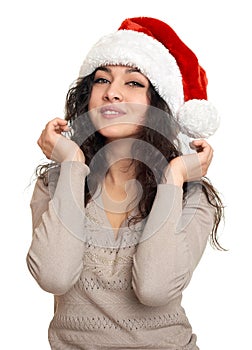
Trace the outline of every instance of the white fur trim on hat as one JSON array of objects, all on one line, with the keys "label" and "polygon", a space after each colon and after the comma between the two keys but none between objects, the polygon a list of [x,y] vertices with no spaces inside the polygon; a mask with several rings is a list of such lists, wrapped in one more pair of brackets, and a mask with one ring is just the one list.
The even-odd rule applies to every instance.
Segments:
[{"label": "white fur trim on hat", "polygon": [[181,74],[175,58],[169,52],[166,47],[157,40],[143,33],[130,30],[120,30],[116,32],[102,37],[90,50],[80,69],[79,76],[83,77],[92,73],[98,66],[111,65],[118,65],[135,66],[148,78],[158,93],[167,103],[175,115],[184,101],[183,87]]}]

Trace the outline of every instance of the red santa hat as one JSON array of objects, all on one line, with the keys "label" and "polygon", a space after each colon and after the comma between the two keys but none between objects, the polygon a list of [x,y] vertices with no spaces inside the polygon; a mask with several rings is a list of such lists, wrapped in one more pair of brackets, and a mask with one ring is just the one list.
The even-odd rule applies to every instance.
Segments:
[{"label": "red santa hat", "polygon": [[199,65],[197,57],[181,40],[171,27],[167,24],[157,19],[148,17],[137,17],[124,20],[117,31],[101,38],[90,50],[81,67],[79,76],[83,77],[90,74],[99,66],[110,65],[124,65],[137,67],[150,81],[158,93],[166,102],[170,108],[179,124],[182,133],[194,138],[206,138],[214,134],[219,125],[219,118],[216,109],[207,99],[207,78],[205,70]]}]

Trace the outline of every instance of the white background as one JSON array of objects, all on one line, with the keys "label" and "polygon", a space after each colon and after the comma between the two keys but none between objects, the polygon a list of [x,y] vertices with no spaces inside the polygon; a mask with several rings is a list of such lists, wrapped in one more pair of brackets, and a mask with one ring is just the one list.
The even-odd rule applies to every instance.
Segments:
[{"label": "white background", "polygon": [[29,203],[34,183],[29,186],[35,167],[44,157],[35,143],[46,122],[56,116],[63,117],[65,95],[70,85],[77,76],[80,65],[88,50],[100,37],[117,29],[124,18],[136,16],[149,16],[156,17],[170,24],[184,41],[197,55],[202,66],[206,69],[209,80],[209,99],[218,107],[222,120],[221,125],[215,136],[209,139],[215,150],[215,157],[208,175],[219,190],[226,206],[226,224],[220,228],[221,242],[230,251],[221,253],[208,247],[195,273],[193,280],[185,292],[183,304],[197,337],[200,350],[247,349],[251,347],[251,246],[251,182],[250,175],[251,151],[251,42],[251,25],[249,1],[194,0],[152,1],[80,1],[52,1],[1,1],[0,20],[1,52],[0,56],[1,114],[1,241],[0,253],[1,263],[1,349],[48,350],[47,329],[53,313],[53,296],[41,290],[28,272],[25,259],[31,240],[31,221]]}]

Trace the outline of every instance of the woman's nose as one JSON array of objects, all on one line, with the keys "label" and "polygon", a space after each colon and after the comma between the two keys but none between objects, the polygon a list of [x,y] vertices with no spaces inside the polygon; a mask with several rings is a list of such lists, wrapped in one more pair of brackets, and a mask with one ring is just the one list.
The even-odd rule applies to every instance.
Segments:
[{"label": "woman's nose", "polygon": [[104,97],[103,95],[104,100],[112,102],[118,101],[122,101],[123,99],[123,95],[121,91],[119,86],[118,85],[114,83],[110,83],[107,87],[104,93]]}]

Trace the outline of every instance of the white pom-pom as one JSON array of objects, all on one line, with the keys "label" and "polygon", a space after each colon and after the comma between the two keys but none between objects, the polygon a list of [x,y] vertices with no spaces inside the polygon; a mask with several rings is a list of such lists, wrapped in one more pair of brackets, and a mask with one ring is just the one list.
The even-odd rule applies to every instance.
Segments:
[{"label": "white pom-pom", "polygon": [[181,128],[181,132],[193,138],[207,138],[215,133],[215,132],[219,126],[220,120],[216,109],[209,101],[205,100],[201,100],[193,99],[185,102],[178,112],[177,117],[178,122]]}]

